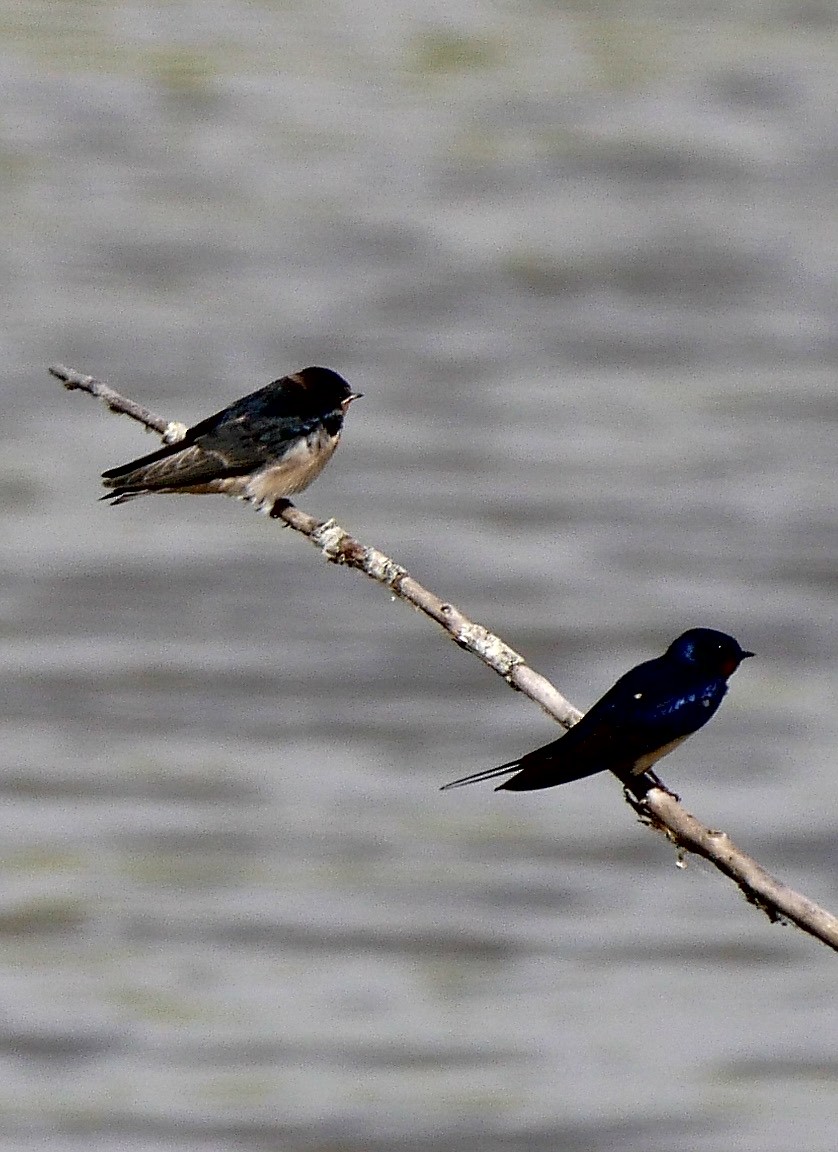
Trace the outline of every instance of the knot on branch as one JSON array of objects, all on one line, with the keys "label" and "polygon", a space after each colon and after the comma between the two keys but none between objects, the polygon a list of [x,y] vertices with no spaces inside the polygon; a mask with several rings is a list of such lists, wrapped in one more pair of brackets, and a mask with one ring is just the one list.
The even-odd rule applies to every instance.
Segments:
[{"label": "knot on branch", "polygon": [[341,556],[343,542],[346,537],[346,533],[333,519],[329,519],[317,527],[311,534],[311,539],[314,544],[321,549],[325,557],[333,563],[342,563]]},{"label": "knot on branch", "polygon": [[524,663],[523,657],[508,646],[494,634],[481,625],[472,623],[461,625],[454,634],[455,643],[477,654],[502,676],[508,679],[517,666]]},{"label": "knot on branch", "polygon": [[330,519],[317,527],[311,533],[311,539],[320,548],[327,559],[336,564],[345,565],[359,569],[377,581],[392,588],[397,594],[401,594],[401,584],[409,575],[406,569],[395,563],[379,550],[371,547],[365,547],[343,530],[334,520]]},{"label": "knot on branch", "polygon": [[378,550],[373,548],[369,548],[365,550],[366,561],[364,569],[372,578],[388,586],[398,594],[402,594],[402,582],[410,576],[405,568],[397,564]]},{"label": "knot on branch", "polygon": [[175,421],[170,421],[166,426],[162,434],[163,443],[167,445],[178,442],[184,438],[188,429],[187,425],[181,422]]}]

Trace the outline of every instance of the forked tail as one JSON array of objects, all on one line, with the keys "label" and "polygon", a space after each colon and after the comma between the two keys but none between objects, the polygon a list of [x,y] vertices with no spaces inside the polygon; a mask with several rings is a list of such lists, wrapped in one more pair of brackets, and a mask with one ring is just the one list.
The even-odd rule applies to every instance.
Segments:
[{"label": "forked tail", "polygon": [[448,790],[510,774],[519,770],[519,761],[513,761],[491,769],[481,771],[450,782],[442,786],[440,790]]}]

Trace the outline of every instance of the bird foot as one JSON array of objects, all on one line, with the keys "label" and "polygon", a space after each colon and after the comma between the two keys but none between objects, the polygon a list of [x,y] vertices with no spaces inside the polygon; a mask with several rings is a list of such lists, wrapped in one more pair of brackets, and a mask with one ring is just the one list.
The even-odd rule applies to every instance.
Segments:
[{"label": "bird foot", "polygon": [[639,801],[643,801],[650,790],[656,788],[661,790],[673,798],[676,802],[680,802],[680,796],[667,787],[663,781],[650,769],[639,775],[621,776],[624,789]]},{"label": "bird foot", "polygon": [[269,513],[270,518],[277,519],[281,517],[286,508],[290,505],[291,501],[281,498],[274,502]]},{"label": "bird foot", "polygon": [[677,802],[680,802],[680,796],[669,788],[665,784],[656,773],[648,769],[645,774],[651,781],[653,786],[663,791]]}]

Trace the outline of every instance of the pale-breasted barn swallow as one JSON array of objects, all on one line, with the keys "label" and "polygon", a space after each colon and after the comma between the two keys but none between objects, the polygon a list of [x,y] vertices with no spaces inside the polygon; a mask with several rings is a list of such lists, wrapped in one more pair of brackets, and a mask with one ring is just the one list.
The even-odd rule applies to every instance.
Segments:
[{"label": "pale-breasted barn swallow", "polygon": [[303,490],[319,475],[338,445],[345,414],[350,402],[360,397],[338,373],[324,367],[307,367],[234,402],[227,408],[189,428],[183,438],[134,461],[102,473],[103,484],[114,490],[101,498],[119,504],[140,495],[152,493],[223,493],[243,499],[268,512],[277,502]]},{"label": "pale-breasted barn swallow", "polygon": [[647,775],[658,784],[651,767],[712,718],[727,690],[727,681],[745,658],[755,655],[742,649],[733,637],[715,630],[696,627],[677,637],[662,656],[643,663],[628,671],[564,736],[513,761],[460,779],[443,786],[447,789],[515,773],[511,778],[498,785],[496,790],[524,791],[553,787],[609,769],[623,778]]}]

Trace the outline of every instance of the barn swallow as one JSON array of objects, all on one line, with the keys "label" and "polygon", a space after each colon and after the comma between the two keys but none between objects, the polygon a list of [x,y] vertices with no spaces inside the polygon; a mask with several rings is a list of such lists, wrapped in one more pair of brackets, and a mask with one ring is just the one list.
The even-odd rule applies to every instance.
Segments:
[{"label": "barn swallow", "polygon": [[346,411],[352,401],[360,397],[338,373],[322,367],[307,367],[240,399],[223,410],[189,428],[183,438],[129,463],[102,473],[103,485],[114,490],[101,498],[118,504],[147,493],[223,493],[246,500],[268,512],[276,502],[303,490],[319,475],[337,447]]},{"label": "barn swallow", "polygon": [[742,649],[734,638],[717,630],[698,628],[688,630],[672,642],[663,655],[632,668],[562,737],[515,760],[444,785],[443,790],[515,773],[495,790],[525,791],[553,787],[609,769],[622,779],[647,775],[653,783],[661,785],[651,768],[656,762],[676,748],[715,714],[727,690],[727,681],[744,659],[755,655]]}]

